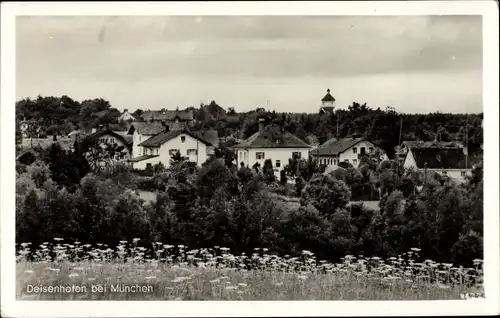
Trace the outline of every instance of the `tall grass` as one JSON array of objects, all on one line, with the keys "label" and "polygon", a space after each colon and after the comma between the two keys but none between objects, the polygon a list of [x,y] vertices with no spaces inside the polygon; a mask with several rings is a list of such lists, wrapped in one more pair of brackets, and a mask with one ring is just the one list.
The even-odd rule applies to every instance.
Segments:
[{"label": "tall grass", "polygon": [[[250,300],[416,300],[459,299],[468,294],[482,295],[482,260],[474,260],[475,268],[456,267],[451,264],[437,263],[430,260],[419,261],[419,249],[415,248],[405,254],[385,260],[379,258],[347,255],[338,264],[318,260],[310,251],[303,251],[301,255],[280,257],[272,254],[266,249],[255,249],[251,255],[232,255],[228,248],[217,247],[195,250],[189,250],[182,245],[174,246],[158,242],[150,248],[138,246],[139,239],[129,242],[122,241],[116,249],[111,249],[101,243],[94,247],[76,242],[72,244],[62,243],[62,239],[56,238],[54,243],[47,242],[33,249],[30,243],[22,243],[17,250],[17,298],[24,300]],[[37,291],[34,286],[41,288],[58,287],[54,290]],[[66,290],[60,291],[62,285]]]}]

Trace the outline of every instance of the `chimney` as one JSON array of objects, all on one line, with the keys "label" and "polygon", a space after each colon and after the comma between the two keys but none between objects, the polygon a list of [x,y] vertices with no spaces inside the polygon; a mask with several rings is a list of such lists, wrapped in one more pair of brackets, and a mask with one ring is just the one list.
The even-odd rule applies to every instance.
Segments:
[{"label": "chimney", "polygon": [[259,131],[263,130],[264,128],[264,118],[260,118],[259,121]]},{"label": "chimney", "polygon": [[163,127],[164,132],[169,132],[170,130],[169,124],[168,126],[165,121],[162,121],[161,123]]}]

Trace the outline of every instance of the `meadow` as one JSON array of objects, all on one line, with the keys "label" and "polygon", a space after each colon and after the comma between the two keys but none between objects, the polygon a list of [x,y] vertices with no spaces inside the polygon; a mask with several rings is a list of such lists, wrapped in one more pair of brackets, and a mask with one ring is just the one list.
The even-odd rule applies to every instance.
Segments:
[{"label": "meadow", "polygon": [[22,300],[416,300],[459,299],[466,297],[483,295],[483,281],[482,260],[474,259],[474,267],[467,268],[420,259],[418,248],[413,248],[404,254],[386,259],[370,257],[347,255],[337,264],[316,259],[312,252],[302,251],[301,255],[274,255],[267,249],[256,249],[250,254],[233,255],[228,248],[216,246],[212,248],[191,250],[182,245],[174,246],[158,242],[149,248],[141,246],[139,238],[131,242],[122,241],[114,250],[103,244],[94,246],[77,242],[69,244],[56,237],[53,242],[46,242],[37,247],[32,247],[30,243],[24,243],[17,246],[17,299]]}]

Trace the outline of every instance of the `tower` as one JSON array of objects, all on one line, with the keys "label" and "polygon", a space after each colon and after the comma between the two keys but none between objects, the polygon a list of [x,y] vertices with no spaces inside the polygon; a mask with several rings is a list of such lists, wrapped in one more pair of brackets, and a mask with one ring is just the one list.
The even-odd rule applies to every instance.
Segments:
[{"label": "tower", "polygon": [[322,107],[331,107],[335,106],[335,99],[330,93],[330,89],[327,89],[327,94],[323,97],[321,101],[322,103]]}]

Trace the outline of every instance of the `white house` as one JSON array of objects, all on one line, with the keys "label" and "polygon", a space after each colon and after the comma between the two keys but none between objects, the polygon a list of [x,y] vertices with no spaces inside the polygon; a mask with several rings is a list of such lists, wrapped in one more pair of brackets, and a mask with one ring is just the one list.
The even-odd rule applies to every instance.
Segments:
[{"label": "white house", "polygon": [[322,98],[321,103],[320,110],[320,114],[331,113],[333,113],[335,108],[335,99],[330,93],[330,89],[327,89],[327,94]]},{"label": "white house", "polygon": [[400,160],[404,160],[409,150],[415,148],[450,148],[463,149],[464,145],[461,143],[456,141],[446,142],[440,142],[435,140],[433,141],[408,140],[404,141],[400,145],[395,148],[396,153]]},{"label": "white house", "polygon": [[143,150],[140,144],[153,136],[158,134],[166,130],[166,126],[161,122],[156,121],[152,122],[133,122],[130,127],[127,134],[132,136],[132,158],[136,158],[143,154]]},{"label": "white house", "polygon": [[[370,141],[363,137],[354,137],[343,138],[339,139],[333,138],[330,139],[315,149],[311,150],[309,154],[321,164],[328,166],[337,166],[342,162],[350,163],[354,168],[358,167],[362,156],[373,151],[378,148],[383,154],[383,151]],[[382,159],[386,159],[384,154]]]},{"label": "white house", "polygon": [[449,176],[453,180],[460,183],[465,181],[465,176],[471,175],[471,169],[467,164],[467,159],[463,149],[449,148],[428,147],[426,148],[413,148],[408,151],[403,164],[403,167],[407,169],[410,168],[416,169],[425,172],[435,172],[440,174]]},{"label": "white house", "polygon": [[138,144],[137,148],[143,152],[139,154],[134,153],[134,157],[130,161],[133,165],[134,169],[146,169],[149,165],[153,166],[161,162],[165,167],[169,167],[171,158],[175,153],[179,153],[189,161],[200,165],[207,160],[207,147],[212,144],[194,134],[186,128],[181,130],[166,130]]},{"label": "white house", "polygon": [[118,118],[119,121],[136,121],[136,119],[126,108],[124,111]]},{"label": "white house", "polygon": [[264,127],[263,122],[260,122],[259,131],[251,136],[247,139],[233,147],[237,153],[237,161],[238,165],[242,164],[247,167],[253,167],[257,162],[262,168],[266,159],[271,159],[275,174],[279,178],[280,172],[288,163],[289,159],[296,157],[308,159],[311,146],[297,137],[274,124]]}]

